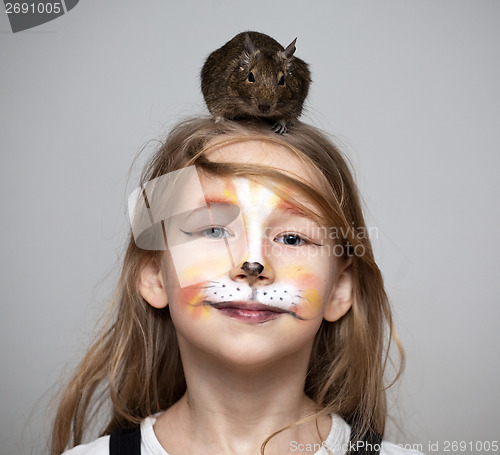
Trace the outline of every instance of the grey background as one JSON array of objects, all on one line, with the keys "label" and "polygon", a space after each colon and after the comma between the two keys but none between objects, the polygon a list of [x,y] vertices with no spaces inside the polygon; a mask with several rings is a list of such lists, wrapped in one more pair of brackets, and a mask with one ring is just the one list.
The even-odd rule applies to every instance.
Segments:
[{"label": "grey background", "polygon": [[396,323],[408,355],[406,375],[391,395],[393,421],[389,422],[388,437],[396,442],[421,443],[428,454],[428,441],[439,442],[439,453],[444,453],[444,441],[488,441],[500,439],[499,343],[500,291],[498,249],[500,218],[498,211],[499,182],[500,8],[499,1],[393,1],[253,2],[207,1],[186,2],[113,0],[109,1],[85,0],[66,15],[30,31],[12,34],[6,16],[0,14],[1,102],[0,144],[1,232],[1,362],[0,453],[42,453],[48,419],[45,412],[60,379],[82,356],[96,321],[109,301],[117,274],[117,266],[128,229],[125,200],[136,181],[136,172],[127,180],[130,165],[143,144],[162,135],[175,121],[189,114],[205,112],[197,76],[206,56],[241,30],[252,29],[267,33],[285,45],[298,35],[297,55],[310,63],[314,80],[304,120],[337,135],[353,162],[366,203],[369,225],[378,227],[376,252],[394,308]]}]

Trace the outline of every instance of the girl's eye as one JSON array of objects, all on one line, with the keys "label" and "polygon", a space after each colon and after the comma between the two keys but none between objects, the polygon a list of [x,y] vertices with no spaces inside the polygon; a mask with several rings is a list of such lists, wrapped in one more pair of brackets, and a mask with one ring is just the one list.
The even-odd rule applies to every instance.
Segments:
[{"label": "girl's eye", "polygon": [[249,72],[248,77],[248,81],[253,83],[254,81],[255,83],[255,78],[253,72]]},{"label": "girl's eye", "polygon": [[300,246],[308,242],[305,239],[300,236],[296,234],[285,234],[280,236],[275,240],[279,243],[282,243],[288,246]]},{"label": "girl's eye", "polygon": [[199,233],[200,235],[210,239],[214,239],[217,240],[226,238],[231,237],[231,236],[228,231],[221,227],[209,227],[209,228],[201,230]]},{"label": "girl's eye", "polygon": [[204,228],[191,232],[181,229],[181,232],[190,237],[196,238],[203,237],[208,239],[217,240],[234,237],[234,236],[230,231],[223,227],[215,226],[209,226],[211,227]]},{"label": "girl's eye", "polygon": [[284,75],[282,75],[278,82],[278,85],[283,86],[285,83],[285,79]]}]

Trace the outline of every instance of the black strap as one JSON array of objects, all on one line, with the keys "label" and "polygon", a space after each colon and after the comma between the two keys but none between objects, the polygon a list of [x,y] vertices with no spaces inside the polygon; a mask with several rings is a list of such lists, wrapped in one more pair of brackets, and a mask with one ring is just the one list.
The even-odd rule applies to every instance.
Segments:
[{"label": "black strap", "polygon": [[110,435],[110,442],[109,447],[110,451],[110,455],[140,455],[141,451],[141,439],[140,424],[130,428],[118,428],[112,431]]},{"label": "black strap", "polygon": [[382,435],[379,434],[372,431],[368,431],[361,440],[356,437],[359,432],[356,423],[354,423],[351,428],[350,442],[349,445],[350,449],[348,452],[349,455],[379,455],[381,449],[382,439]]}]

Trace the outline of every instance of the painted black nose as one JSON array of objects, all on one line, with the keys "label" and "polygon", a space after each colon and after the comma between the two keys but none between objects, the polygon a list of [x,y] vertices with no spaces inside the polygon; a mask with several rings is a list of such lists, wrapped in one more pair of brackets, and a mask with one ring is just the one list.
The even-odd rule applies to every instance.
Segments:
[{"label": "painted black nose", "polygon": [[259,276],[262,272],[264,270],[264,266],[257,262],[244,262],[241,268],[244,272],[245,271],[248,276]]},{"label": "painted black nose", "polygon": [[267,113],[270,109],[270,105],[268,104],[260,104],[259,103],[258,108],[262,113]]}]

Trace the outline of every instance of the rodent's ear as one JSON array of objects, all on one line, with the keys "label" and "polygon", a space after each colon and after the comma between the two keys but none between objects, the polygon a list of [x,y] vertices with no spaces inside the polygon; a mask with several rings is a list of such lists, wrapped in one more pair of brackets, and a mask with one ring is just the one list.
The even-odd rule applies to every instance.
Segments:
[{"label": "rodent's ear", "polygon": [[294,53],[296,50],[295,43],[296,45],[297,38],[295,38],[287,47],[283,52],[283,54],[286,58],[290,58]]},{"label": "rodent's ear", "polygon": [[251,53],[255,52],[255,47],[248,33],[245,33],[244,46],[245,51],[249,52],[247,53],[249,54],[253,54]]},{"label": "rodent's ear", "polygon": [[245,36],[243,44],[243,52],[239,63],[241,68],[248,68],[250,64],[250,55],[255,52],[255,47],[253,43],[250,38],[249,34],[245,32]]}]

